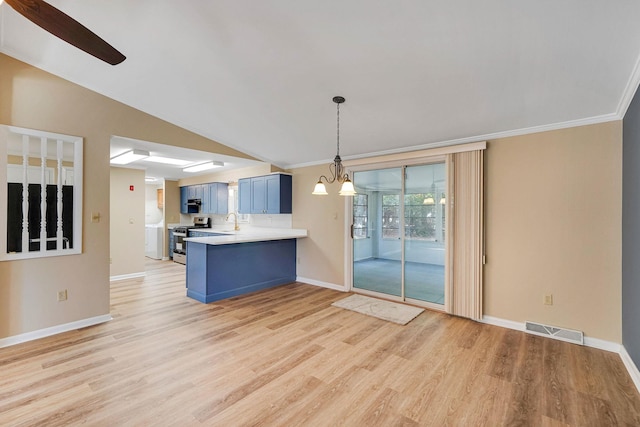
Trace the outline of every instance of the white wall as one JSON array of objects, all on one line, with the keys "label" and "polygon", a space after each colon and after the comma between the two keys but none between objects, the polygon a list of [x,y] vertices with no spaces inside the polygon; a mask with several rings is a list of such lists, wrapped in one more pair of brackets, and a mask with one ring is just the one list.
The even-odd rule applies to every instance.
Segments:
[{"label": "white wall", "polygon": [[163,188],[163,184],[145,184],[145,224],[156,224],[160,223],[163,219],[163,209],[158,208],[157,199],[157,190]]}]

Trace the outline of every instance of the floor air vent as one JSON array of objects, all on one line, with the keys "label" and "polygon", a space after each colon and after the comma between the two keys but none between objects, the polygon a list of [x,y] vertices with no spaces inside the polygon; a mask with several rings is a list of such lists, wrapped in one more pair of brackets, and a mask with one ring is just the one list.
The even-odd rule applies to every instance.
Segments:
[{"label": "floor air vent", "polygon": [[532,322],[526,321],[525,324],[525,331],[533,334],[552,338],[582,345],[584,344],[583,332],[562,328],[555,327]]}]

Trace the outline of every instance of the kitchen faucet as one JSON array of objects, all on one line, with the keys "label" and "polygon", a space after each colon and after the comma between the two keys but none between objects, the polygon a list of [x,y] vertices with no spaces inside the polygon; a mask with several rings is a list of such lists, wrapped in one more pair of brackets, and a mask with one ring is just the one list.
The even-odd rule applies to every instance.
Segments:
[{"label": "kitchen faucet", "polygon": [[240,228],[238,224],[238,218],[236,213],[234,212],[232,212],[228,214],[225,220],[226,221],[228,221],[230,216],[233,215],[234,217],[234,230],[239,232]]}]

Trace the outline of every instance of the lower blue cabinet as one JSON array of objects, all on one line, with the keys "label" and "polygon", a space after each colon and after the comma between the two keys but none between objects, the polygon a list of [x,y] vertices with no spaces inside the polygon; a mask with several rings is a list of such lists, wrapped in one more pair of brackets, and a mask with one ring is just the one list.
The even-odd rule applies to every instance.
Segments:
[{"label": "lower blue cabinet", "polygon": [[175,241],[173,231],[172,229],[169,229],[169,238],[168,251],[168,255],[170,259],[173,259],[173,250],[175,246]]}]

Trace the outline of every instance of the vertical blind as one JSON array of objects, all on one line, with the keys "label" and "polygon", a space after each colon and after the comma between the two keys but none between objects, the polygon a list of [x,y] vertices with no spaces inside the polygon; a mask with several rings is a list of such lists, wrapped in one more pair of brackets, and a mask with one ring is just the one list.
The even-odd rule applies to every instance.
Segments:
[{"label": "vertical blind", "polygon": [[452,295],[451,310],[452,314],[477,320],[482,319],[483,266],[483,149],[452,154],[454,195],[453,206],[453,243],[452,264]]}]

